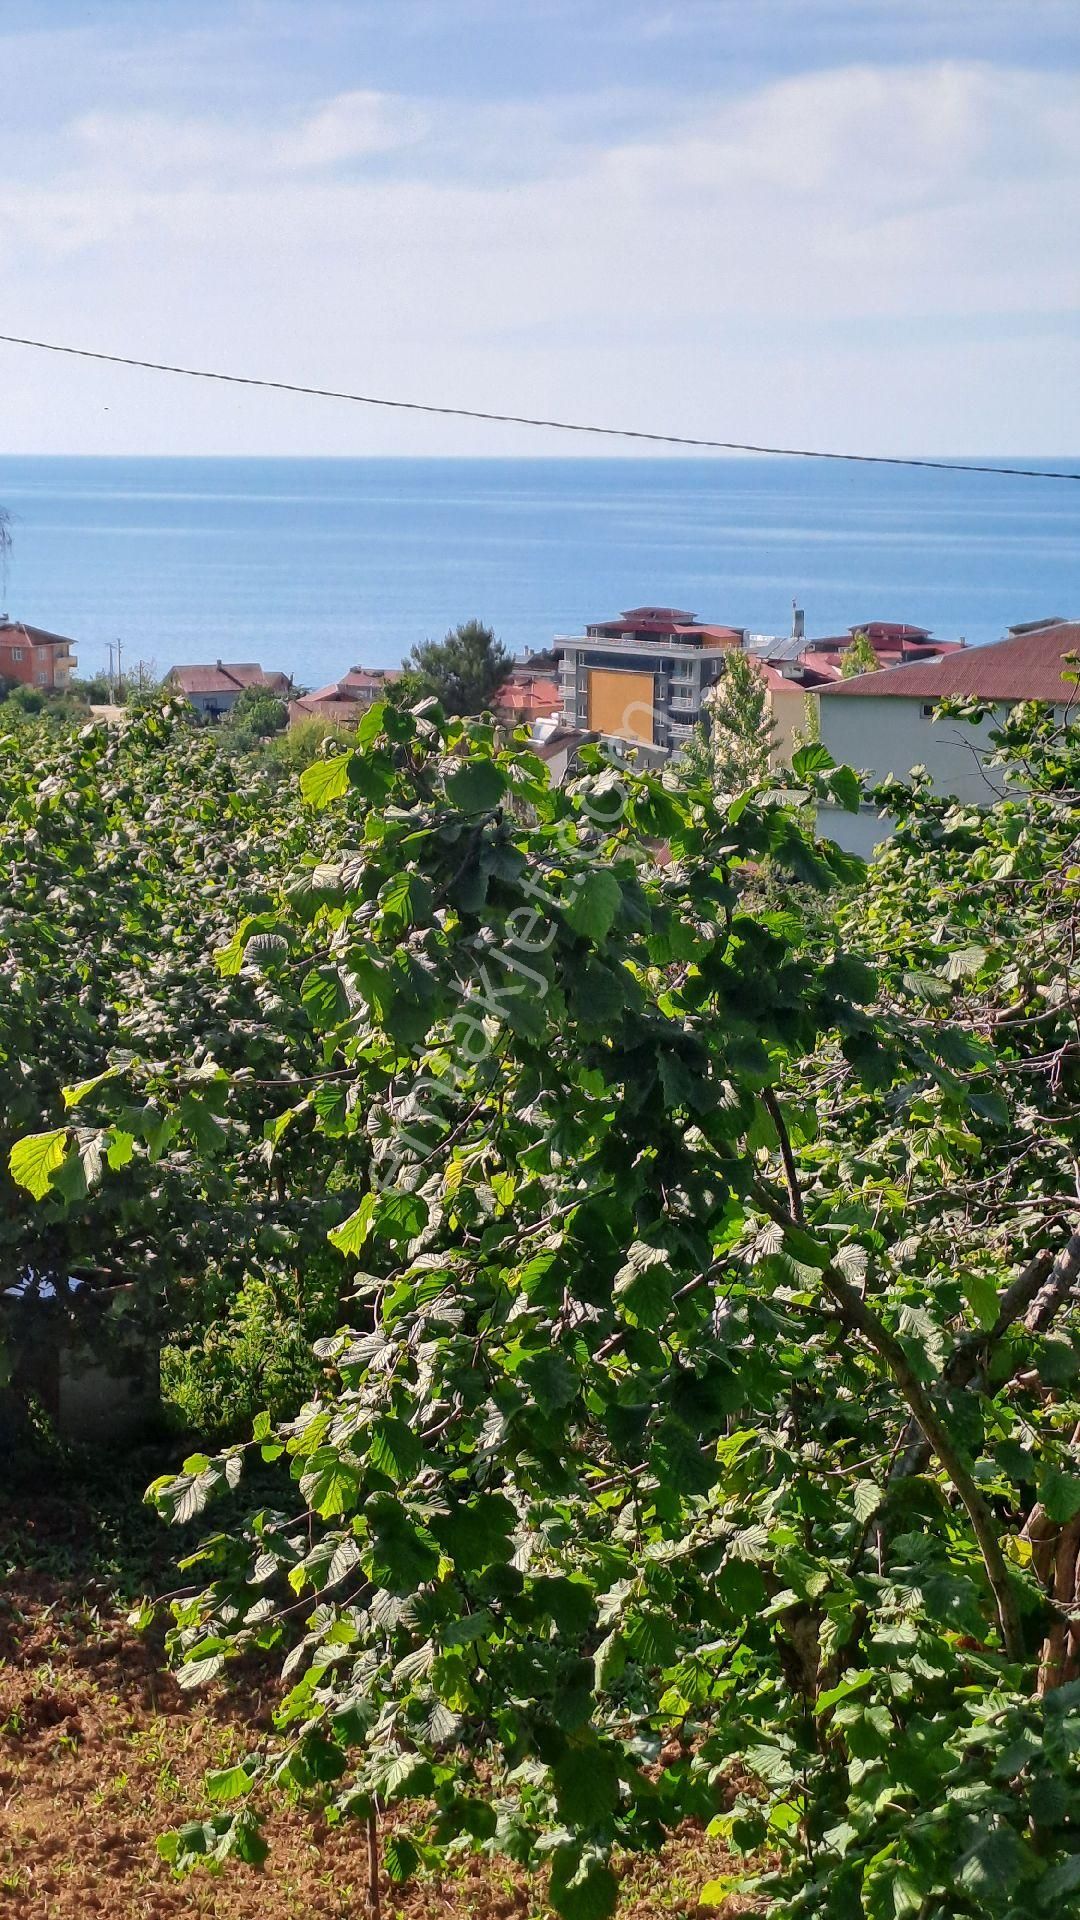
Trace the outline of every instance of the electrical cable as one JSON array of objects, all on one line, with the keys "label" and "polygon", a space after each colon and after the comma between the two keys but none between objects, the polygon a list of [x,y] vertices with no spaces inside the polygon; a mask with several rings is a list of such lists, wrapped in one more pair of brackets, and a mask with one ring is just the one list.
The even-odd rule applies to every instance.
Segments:
[{"label": "electrical cable", "polygon": [[439,416],[707,450],[814,460],[1065,481],[1080,481],[1080,472],[992,464],[754,444],[576,422],[369,395],[259,377],[184,366],[0,333],[0,342],[91,361],[252,388],[343,401],[364,406]]}]

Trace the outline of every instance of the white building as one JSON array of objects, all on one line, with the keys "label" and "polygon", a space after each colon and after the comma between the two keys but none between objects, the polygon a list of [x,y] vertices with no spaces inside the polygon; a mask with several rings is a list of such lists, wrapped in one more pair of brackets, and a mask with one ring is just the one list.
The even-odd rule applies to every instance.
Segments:
[{"label": "white building", "polygon": [[[1027,701],[1045,702],[1064,715],[1079,690],[1062,677],[1070,669],[1066,656],[1080,650],[1080,623],[1056,619],[1041,626],[1011,631],[1002,641],[983,647],[967,647],[931,663],[918,662],[842,680],[819,691],[821,741],[837,762],[855,767],[871,786],[889,776],[905,779],[916,765],[926,767],[936,792],[968,803],[990,804],[1002,794],[1000,779],[986,763],[991,751],[989,736],[1010,706]],[[866,855],[890,833],[891,821],[866,804],[857,816],[822,808],[818,830],[851,851]],[[992,716],[976,725],[959,719],[935,717],[939,701],[972,698],[991,704]]]}]

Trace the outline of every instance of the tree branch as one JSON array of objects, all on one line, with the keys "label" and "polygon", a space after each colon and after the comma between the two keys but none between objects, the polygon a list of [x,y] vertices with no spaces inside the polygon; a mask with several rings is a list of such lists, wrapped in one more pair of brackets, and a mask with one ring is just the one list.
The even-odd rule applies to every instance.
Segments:
[{"label": "tree branch", "polygon": [[[1010,1659],[1020,1661],[1024,1656],[1019,1611],[1011,1577],[998,1537],[995,1521],[948,1429],[900,1343],[830,1260],[822,1270],[822,1283],[836,1305],[842,1322],[851,1330],[861,1333],[885,1364],[965,1508],[981,1552],[987,1577],[994,1595],[1003,1645]],[[770,1217],[783,1227],[799,1226],[761,1182],[755,1182],[752,1191]]]},{"label": "tree branch", "polygon": [[771,1087],[764,1087],[760,1094],[761,1100],[776,1130],[789,1198],[791,1212],[794,1222],[800,1226],[804,1224],[805,1216],[797,1167],[784,1117],[774,1091]]}]

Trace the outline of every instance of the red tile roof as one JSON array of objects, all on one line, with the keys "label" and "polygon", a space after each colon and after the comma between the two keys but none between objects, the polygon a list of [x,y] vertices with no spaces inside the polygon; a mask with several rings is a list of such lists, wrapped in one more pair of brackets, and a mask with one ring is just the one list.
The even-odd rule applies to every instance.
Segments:
[{"label": "red tile roof", "polygon": [[495,695],[492,703],[495,709],[507,713],[533,712],[541,719],[562,709],[562,697],[557,681],[547,678],[535,677],[531,679],[518,679],[507,682]]},{"label": "red tile roof", "polygon": [[276,671],[266,672],[256,663],[217,663],[213,665],[174,666],[166,677],[174,682],[185,695],[235,694],[253,686],[263,687],[274,693],[287,694],[291,689],[292,682],[288,676]]},{"label": "red tile roof", "polygon": [[873,620],[860,623],[848,629],[849,634],[853,637],[860,631],[866,633],[871,640],[884,639],[904,639],[913,640],[929,638],[930,631],[911,624]]},{"label": "red tile roof", "polygon": [[0,645],[16,645],[31,644],[35,646],[53,646],[68,648],[75,646],[74,641],[46,630],[41,629],[16,620],[2,619],[0,623]]},{"label": "red tile roof", "polygon": [[361,694],[368,692],[376,692],[386,684],[397,681],[401,676],[400,670],[369,669],[358,667],[349,670],[340,680],[315,690],[304,697],[306,701],[320,704],[338,701],[358,701]]},{"label": "red tile roof", "polygon": [[919,661],[853,677],[822,690],[822,697],[904,697],[930,701],[955,696],[1009,702],[1032,700],[1063,705],[1071,699],[1075,689],[1061,677],[1066,669],[1065,654],[1080,651],[1080,622],[1069,622],[1011,637],[986,646],[958,649],[939,661]]},{"label": "red tile roof", "polygon": [[[693,612],[668,607],[639,607],[623,611],[620,618],[624,621],[644,620],[693,624],[697,618]],[[615,622],[602,622],[597,624],[615,624]]]},{"label": "red tile roof", "polygon": [[313,696],[305,696],[292,701],[289,706],[289,724],[294,726],[298,721],[312,719],[328,724],[353,728],[357,725],[361,716],[357,701],[351,700],[317,699]]}]

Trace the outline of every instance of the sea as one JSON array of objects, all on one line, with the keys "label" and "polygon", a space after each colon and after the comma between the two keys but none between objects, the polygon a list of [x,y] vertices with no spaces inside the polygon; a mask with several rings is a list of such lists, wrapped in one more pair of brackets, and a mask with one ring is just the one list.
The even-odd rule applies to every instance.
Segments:
[{"label": "sea", "polygon": [[[1080,613],[1080,485],[1067,482],[770,458],[350,459],[0,456],[0,503],[11,515],[12,547],[0,593],[0,611],[73,638],[83,674],[102,670],[118,641],[125,666],[250,660],[291,673],[299,687],[325,684],[353,665],[396,666],[413,645],[477,616],[519,654],[636,604],[671,605],[758,633],[790,633],[793,604],[804,609],[807,635],[831,634],[873,619],[908,621],[947,638],[985,644],[1017,622]],[[1080,461],[1024,459],[1008,464],[1079,468]]]}]

